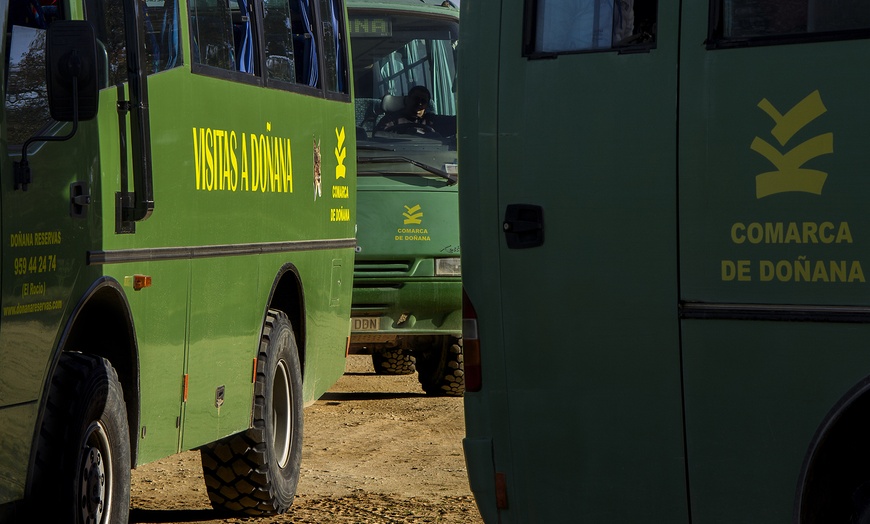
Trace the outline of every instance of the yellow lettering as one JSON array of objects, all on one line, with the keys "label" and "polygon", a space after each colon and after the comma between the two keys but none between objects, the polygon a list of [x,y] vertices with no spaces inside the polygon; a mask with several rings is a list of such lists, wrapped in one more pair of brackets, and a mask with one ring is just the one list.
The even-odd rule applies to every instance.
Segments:
[{"label": "yellow lettering", "polygon": [[237,137],[235,131],[233,131],[230,136],[231,145],[230,150],[230,159],[232,176],[230,182],[230,189],[235,192],[238,187],[239,176],[238,165],[238,161],[236,152],[238,145]]},{"label": "yellow lettering", "polygon": [[770,281],[773,279],[774,271],[774,266],[772,261],[766,260],[761,260],[759,266],[759,276],[761,281]]},{"label": "yellow lettering", "polygon": [[250,155],[251,159],[251,191],[254,192],[258,190],[259,186],[259,181],[261,166],[259,160],[260,156],[259,151],[259,144],[257,136],[252,134],[250,142],[251,144],[251,151]]},{"label": "yellow lettering", "polygon": [[847,222],[842,222],[839,229],[836,242],[840,243],[844,242],[849,243],[853,242],[851,233]]},{"label": "yellow lettering", "polygon": [[741,244],[745,242],[745,225],[741,223],[736,223],[732,225],[731,234],[732,242],[736,244]]},{"label": "yellow lettering", "polygon": [[817,224],[810,222],[803,222],[803,237],[802,239],[803,243],[819,243],[816,235],[818,228]]},{"label": "yellow lettering", "polygon": [[242,161],[243,159],[241,179],[242,183],[242,191],[248,191],[250,187],[249,166],[249,158],[247,152],[247,147],[246,134],[242,132]]},{"label": "yellow lettering", "polygon": [[853,261],[850,269],[849,278],[849,282],[859,281],[860,282],[865,282],[865,278],[863,272],[860,261]]},{"label": "yellow lettering", "polygon": [[269,166],[270,151],[265,135],[261,134],[259,138],[259,157],[258,182],[261,193],[266,191],[266,183],[268,179],[267,166]]},{"label": "yellow lettering", "polygon": [[819,228],[819,236],[822,242],[826,244],[833,243],[835,239],[831,233],[834,227],[831,222],[823,222]]},{"label": "yellow lettering", "polygon": [[336,209],[334,208],[330,210],[330,221],[337,222],[350,222],[350,209],[340,208]]},{"label": "yellow lettering", "polygon": [[[238,133],[233,130],[193,127],[192,133],[194,181],[196,190],[209,191],[231,191],[293,193],[291,142],[289,138],[275,137],[259,134]],[[267,122],[267,130],[271,129]]]},{"label": "yellow lettering", "polygon": [[776,223],[765,223],[765,235],[769,243],[782,243],[783,239],[783,225],[781,221]]},{"label": "yellow lettering", "polygon": [[345,199],[349,198],[349,190],[348,186],[333,186],[332,191],[332,197],[339,199]]},{"label": "yellow lettering", "polygon": [[293,150],[290,146],[290,140],[288,137],[287,142],[287,169],[284,175],[286,178],[285,182],[287,186],[287,192],[292,194],[293,190],[293,161],[292,157]]},{"label": "yellow lettering", "polygon": [[196,189],[199,190],[201,189],[202,176],[202,169],[199,144],[198,135],[197,128],[192,128],[193,132],[194,163],[195,177],[195,181]]}]

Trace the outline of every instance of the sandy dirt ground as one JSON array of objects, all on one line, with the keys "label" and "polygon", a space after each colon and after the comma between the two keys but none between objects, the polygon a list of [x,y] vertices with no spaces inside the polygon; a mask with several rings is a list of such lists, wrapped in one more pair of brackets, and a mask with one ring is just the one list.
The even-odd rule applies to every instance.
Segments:
[{"label": "sandy dirt ground", "polygon": [[322,524],[438,523],[443,524],[483,524],[468,485],[461,443],[464,431],[462,398],[425,397],[415,375],[397,376],[376,376],[373,371],[370,357],[351,355],[348,360],[347,372],[328,393],[305,411],[302,470],[295,503],[286,514],[265,518],[223,518],[211,509],[203,480],[199,452],[189,452],[144,465],[133,471],[130,522],[143,524],[291,523]]}]

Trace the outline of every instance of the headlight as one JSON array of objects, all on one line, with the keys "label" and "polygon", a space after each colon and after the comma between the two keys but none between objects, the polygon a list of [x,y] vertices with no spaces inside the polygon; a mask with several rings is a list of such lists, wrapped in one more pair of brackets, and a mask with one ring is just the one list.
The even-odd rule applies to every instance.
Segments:
[{"label": "headlight", "polygon": [[435,260],[435,276],[461,276],[461,262],[459,257],[454,257],[452,258],[439,258]]}]

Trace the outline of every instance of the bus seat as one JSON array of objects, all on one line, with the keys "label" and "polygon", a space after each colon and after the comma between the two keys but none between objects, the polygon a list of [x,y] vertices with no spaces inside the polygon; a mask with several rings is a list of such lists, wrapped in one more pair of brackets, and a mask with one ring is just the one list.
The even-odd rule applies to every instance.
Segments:
[{"label": "bus seat", "polygon": [[381,106],[381,100],[373,98],[355,98],[355,116],[357,127],[363,128],[366,132],[370,133],[373,129],[378,116],[382,113]]},{"label": "bus seat", "polygon": [[404,97],[388,94],[382,98],[381,106],[384,112],[392,112],[401,111],[404,106]]},{"label": "bus seat", "polygon": [[8,27],[15,25],[41,29],[47,29],[47,24],[42,5],[35,0],[12,0],[9,12],[9,16]]}]

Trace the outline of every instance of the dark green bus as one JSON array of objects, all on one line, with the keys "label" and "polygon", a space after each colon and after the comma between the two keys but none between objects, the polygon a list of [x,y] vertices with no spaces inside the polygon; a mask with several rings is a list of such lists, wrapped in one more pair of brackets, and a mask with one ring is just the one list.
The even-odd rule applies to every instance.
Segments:
[{"label": "dark green bus", "polygon": [[352,53],[358,163],[358,191],[357,250],[354,269],[350,352],[371,355],[377,373],[406,374],[416,371],[422,387],[428,394],[461,396],[464,388],[461,324],[461,286],[458,211],[458,177],[456,139],[456,48],[458,40],[458,9],[444,0],[352,0],[348,2]]},{"label": "dark green bus", "polygon": [[464,306],[466,454],[471,485],[486,523],[850,523],[870,520],[870,351],[870,292],[864,267],[870,268],[870,134],[866,130],[870,115],[870,4],[857,0],[485,0],[463,2],[460,59],[459,157],[465,175],[460,203]]}]

